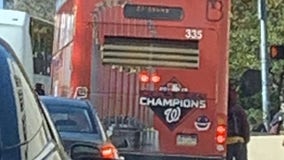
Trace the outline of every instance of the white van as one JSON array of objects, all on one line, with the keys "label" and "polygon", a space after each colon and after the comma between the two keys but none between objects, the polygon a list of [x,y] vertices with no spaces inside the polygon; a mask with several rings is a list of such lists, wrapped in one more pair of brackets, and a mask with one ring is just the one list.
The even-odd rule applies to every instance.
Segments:
[{"label": "white van", "polygon": [[8,43],[12,48],[15,52],[18,57],[18,58],[23,65],[26,72],[31,81],[33,81],[33,55],[31,43],[30,33],[29,29],[30,29],[29,23],[30,25],[30,18],[28,14],[24,12],[19,11],[11,10],[0,9],[0,37]]}]

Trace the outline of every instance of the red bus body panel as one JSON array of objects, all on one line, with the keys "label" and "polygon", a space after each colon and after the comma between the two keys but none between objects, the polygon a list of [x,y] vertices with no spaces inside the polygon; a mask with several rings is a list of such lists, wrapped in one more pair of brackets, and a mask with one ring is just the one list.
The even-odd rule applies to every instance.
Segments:
[{"label": "red bus body panel", "polygon": [[[224,157],[226,153],[226,146],[216,144],[216,127],[221,124],[226,125],[227,107],[228,59],[230,0],[137,0],[111,0],[107,1],[97,0],[67,0],[60,8],[57,12],[56,23],[58,30],[55,34],[54,47],[54,55],[52,68],[53,82],[53,86],[52,90],[54,95],[66,96],[70,97],[74,96],[76,88],[80,86],[87,87],[89,92],[88,96],[97,108],[99,115],[103,120],[112,117],[120,116],[127,117],[132,117],[140,122],[147,128],[152,127],[158,131],[158,137],[159,147],[158,152],[168,154],[195,156],[217,156]],[[198,69],[182,68],[154,67],[155,71],[162,79],[156,84],[144,84],[139,81],[139,73],[130,74],[129,72],[122,71],[110,65],[103,65],[101,58],[100,47],[104,42],[106,36],[120,37],[153,38],[179,40],[188,40],[186,36],[186,29],[197,29],[202,30],[203,35],[202,39],[198,40],[199,56],[199,65]],[[192,109],[187,112],[174,127],[169,128],[163,119],[156,114],[150,107],[139,105],[141,96],[141,90],[150,89],[157,91],[159,87],[164,85],[174,78],[192,93],[206,94],[206,109]],[[123,10],[124,4],[132,4],[157,6],[178,7],[183,8],[183,16],[181,20],[174,21],[166,20],[155,20],[133,19],[124,17]],[[197,144],[191,146],[177,145],[177,134],[188,134],[197,135]],[[210,129],[204,131],[200,131],[196,128],[195,123],[198,118],[205,115],[211,123]]]}]

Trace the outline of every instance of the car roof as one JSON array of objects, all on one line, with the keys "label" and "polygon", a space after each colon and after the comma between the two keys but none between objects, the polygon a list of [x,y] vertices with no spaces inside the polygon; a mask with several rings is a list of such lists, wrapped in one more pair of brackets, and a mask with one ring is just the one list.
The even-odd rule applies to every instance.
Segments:
[{"label": "car roof", "polygon": [[[60,106],[60,104],[65,104],[66,106],[66,104],[71,107],[75,107],[79,108],[78,107],[82,108],[89,109],[91,108],[90,104],[85,100],[73,99],[65,97],[46,96],[39,96],[40,100],[45,104],[50,105],[58,105],[59,108]],[[48,105],[47,107],[49,107]]]}]

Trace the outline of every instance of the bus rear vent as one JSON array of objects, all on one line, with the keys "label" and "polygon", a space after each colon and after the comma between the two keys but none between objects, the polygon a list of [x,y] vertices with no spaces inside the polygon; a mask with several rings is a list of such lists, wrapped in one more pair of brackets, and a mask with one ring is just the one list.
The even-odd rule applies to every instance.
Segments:
[{"label": "bus rear vent", "polygon": [[105,43],[101,46],[102,60],[103,64],[117,65],[124,66],[143,66],[164,67],[187,68],[199,68],[199,56],[198,41],[182,40],[157,39],[149,38],[141,38],[119,37],[105,37]]}]

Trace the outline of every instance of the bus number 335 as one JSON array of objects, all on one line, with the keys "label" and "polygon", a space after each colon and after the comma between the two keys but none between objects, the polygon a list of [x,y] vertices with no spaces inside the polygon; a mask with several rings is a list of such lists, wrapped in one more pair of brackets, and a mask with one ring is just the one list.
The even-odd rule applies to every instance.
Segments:
[{"label": "bus number 335", "polygon": [[199,29],[186,29],[185,32],[185,37],[188,39],[194,40],[198,40],[202,39],[203,35],[203,31]]}]

